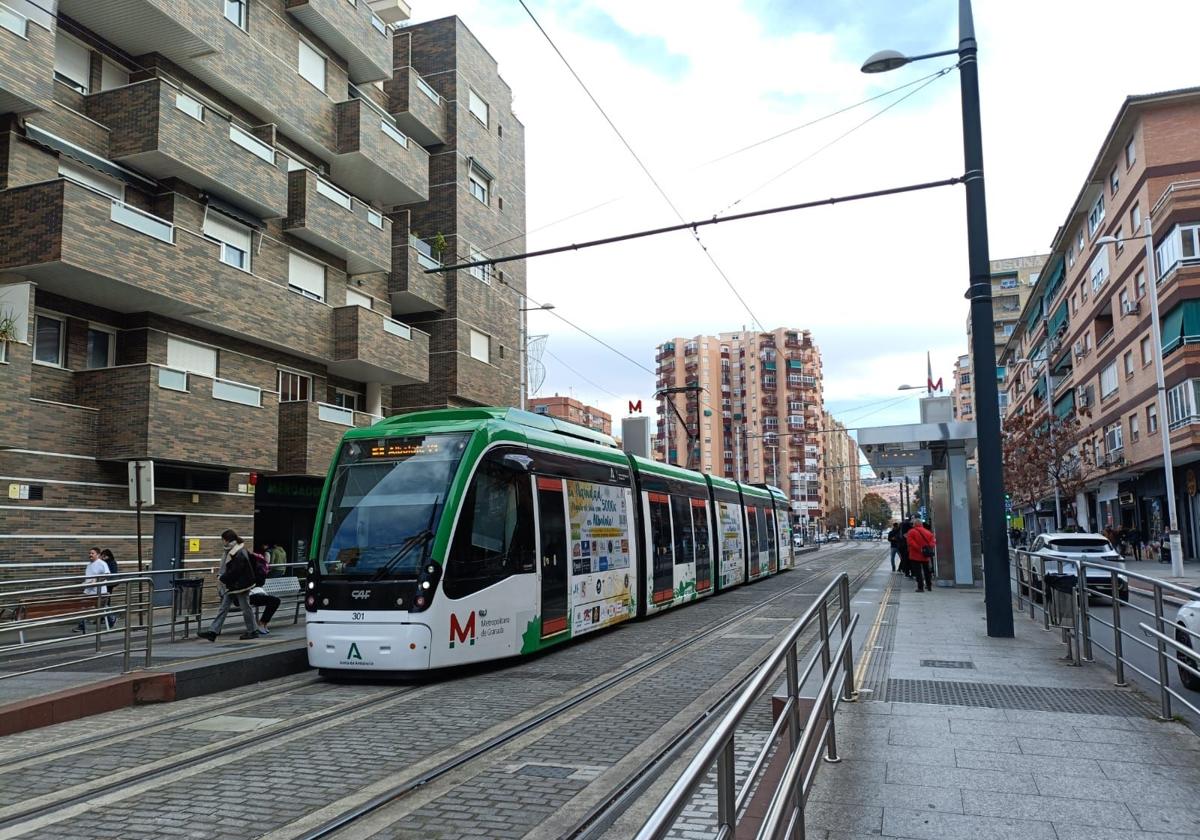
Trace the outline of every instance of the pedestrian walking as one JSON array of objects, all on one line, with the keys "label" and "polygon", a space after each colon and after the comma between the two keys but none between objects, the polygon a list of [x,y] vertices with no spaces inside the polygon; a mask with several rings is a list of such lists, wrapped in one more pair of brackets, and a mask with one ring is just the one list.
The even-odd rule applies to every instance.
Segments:
[{"label": "pedestrian walking", "polygon": [[[100,557],[105,563],[108,569],[108,575],[118,575],[118,565],[112,550],[105,548],[100,551]],[[115,627],[118,617],[114,614],[109,614],[105,616],[109,629]],[[111,591],[104,599],[104,606],[110,606],[112,602]]]},{"label": "pedestrian walking", "polygon": [[218,579],[222,590],[222,598],[218,610],[209,629],[197,635],[214,642],[220,633],[229,610],[236,603],[241,609],[247,631],[239,637],[244,640],[259,638],[257,623],[249,598],[249,592],[257,583],[257,573],[247,548],[234,531],[226,530],[221,535],[224,545],[224,552],[220,563]]},{"label": "pedestrian walking", "polygon": [[[107,586],[102,579],[109,574],[109,567],[101,557],[101,550],[97,547],[92,547],[89,551],[89,562],[85,570],[84,595],[96,598],[94,606],[99,607],[103,606],[103,597],[109,592]],[[81,619],[74,632],[87,633],[87,619]],[[94,621],[98,630],[100,625],[98,616]]]},{"label": "pedestrian walking", "polygon": [[1142,562],[1142,549],[1144,540],[1140,531],[1136,525],[1128,529],[1127,536],[1133,556],[1135,561]]},{"label": "pedestrian walking", "polygon": [[893,525],[886,538],[891,546],[889,556],[892,573],[898,571],[897,560],[903,565],[903,560],[907,552],[906,546],[903,542],[902,531],[899,522],[893,523]]},{"label": "pedestrian walking", "polygon": [[910,564],[917,583],[916,592],[923,592],[932,588],[931,564],[935,554],[935,537],[920,520],[915,520],[906,537]]}]

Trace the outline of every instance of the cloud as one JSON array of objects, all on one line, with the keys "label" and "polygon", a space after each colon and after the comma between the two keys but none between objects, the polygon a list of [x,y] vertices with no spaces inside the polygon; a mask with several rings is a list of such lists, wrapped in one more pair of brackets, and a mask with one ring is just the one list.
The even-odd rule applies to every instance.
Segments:
[{"label": "cloud", "polygon": [[645,67],[671,80],[678,81],[687,73],[691,63],[688,56],[670,51],[664,38],[654,35],[638,34],[625,28],[603,10],[594,8],[580,8],[572,17],[573,24],[577,31],[596,41],[608,44],[618,49],[626,60],[632,64]]}]

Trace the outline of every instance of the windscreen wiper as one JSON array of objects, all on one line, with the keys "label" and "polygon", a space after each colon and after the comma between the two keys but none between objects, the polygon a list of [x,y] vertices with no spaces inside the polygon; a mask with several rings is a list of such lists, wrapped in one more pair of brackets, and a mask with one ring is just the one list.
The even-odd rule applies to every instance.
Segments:
[{"label": "windscreen wiper", "polygon": [[424,529],[408,537],[398,551],[377,571],[372,580],[378,580],[385,576],[398,562],[408,555],[411,550],[419,545],[423,545],[433,538],[432,526],[437,510],[437,506],[440,501],[440,494],[435,500],[431,508],[429,521]]}]

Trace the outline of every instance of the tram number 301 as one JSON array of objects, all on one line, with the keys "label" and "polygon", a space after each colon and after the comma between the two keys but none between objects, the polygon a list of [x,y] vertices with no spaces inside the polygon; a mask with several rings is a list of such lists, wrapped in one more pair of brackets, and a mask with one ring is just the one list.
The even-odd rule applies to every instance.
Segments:
[{"label": "tram number 301", "polygon": [[352,612],[352,620],[356,621],[360,621],[365,620],[365,612]]}]

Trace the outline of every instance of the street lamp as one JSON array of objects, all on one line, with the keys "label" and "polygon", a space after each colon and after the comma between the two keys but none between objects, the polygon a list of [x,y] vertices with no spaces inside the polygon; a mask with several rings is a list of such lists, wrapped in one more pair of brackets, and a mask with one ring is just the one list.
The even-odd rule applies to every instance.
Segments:
[{"label": "street lamp", "polygon": [[[1143,223],[1144,234],[1127,237],[1131,239],[1143,239],[1145,243],[1145,268],[1147,275],[1151,313],[1151,330],[1153,345],[1156,382],[1156,400],[1164,464],[1164,478],[1168,507],[1168,535],[1171,557],[1172,576],[1179,577],[1184,575],[1182,546],[1178,523],[1175,492],[1175,483],[1170,438],[1170,425],[1167,410],[1163,362],[1162,341],[1157,289],[1158,281],[1152,237],[1151,221],[1148,213]],[[1104,235],[1093,241],[1093,248],[1111,244],[1119,244],[1119,240],[1113,235]]]},{"label": "street lamp", "polygon": [[[960,80],[969,275],[969,286],[966,296],[970,301],[972,365],[975,371],[992,371],[996,366],[987,227],[978,78],[977,51],[970,0],[959,0],[959,48],[909,57],[894,51],[877,52],[861,66],[865,73],[887,72],[915,61],[957,53]],[[980,498],[987,634],[994,637],[1014,637],[1014,630],[1008,568],[997,382],[995,376],[982,376],[975,383]]]},{"label": "street lamp", "polygon": [[[545,303],[535,307],[519,307],[520,353],[520,408],[525,411],[526,407],[528,384],[527,333],[525,313],[531,311],[552,310],[556,307],[550,303]],[[522,294],[520,299],[523,303],[525,298]]]}]

